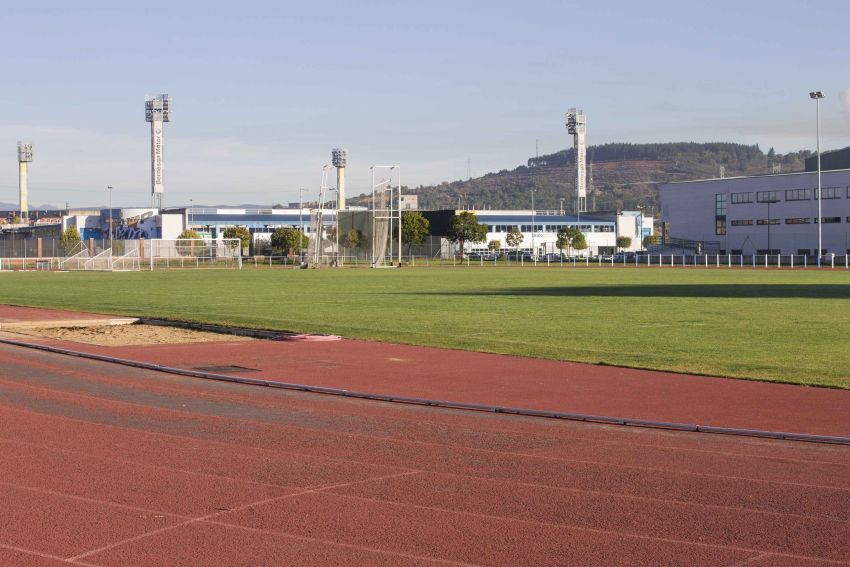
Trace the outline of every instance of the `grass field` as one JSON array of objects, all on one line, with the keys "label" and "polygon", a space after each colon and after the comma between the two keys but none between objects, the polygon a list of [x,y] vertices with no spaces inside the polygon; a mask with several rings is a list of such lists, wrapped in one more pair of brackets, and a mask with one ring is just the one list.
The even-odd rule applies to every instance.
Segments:
[{"label": "grass field", "polygon": [[0,303],[55,307],[308,332],[330,332],[356,338],[698,373],[850,388],[850,273],[841,270],[829,271],[661,269],[584,269],[435,268],[391,270],[320,270],[166,271],[122,273],[0,273]]}]

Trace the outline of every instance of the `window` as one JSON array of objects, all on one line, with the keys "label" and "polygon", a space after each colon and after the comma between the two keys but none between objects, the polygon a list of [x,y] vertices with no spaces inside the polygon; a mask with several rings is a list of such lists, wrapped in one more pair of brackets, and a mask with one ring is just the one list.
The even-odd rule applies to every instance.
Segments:
[{"label": "window", "polygon": [[727,202],[725,193],[715,194],[715,216],[726,216],[726,206]]},{"label": "window", "polygon": [[[839,187],[823,187],[822,199],[836,199],[841,198],[840,189]],[[818,194],[818,190],[814,189],[815,199],[817,199]]]},{"label": "window", "polygon": [[[836,223],[840,223],[841,221],[841,217],[821,217],[822,223],[825,224]],[[819,223],[817,218],[815,218],[815,219],[815,224]]]},{"label": "window", "polygon": [[749,219],[750,220],[732,220],[731,223],[732,226],[751,226],[754,224],[753,220]]},{"label": "window", "polygon": [[810,218],[786,218],[785,220],[785,224],[810,224],[811,220]]},{"label": "window", "polygon": [[769,202],[771,203],[779,201],[778,200],[776,191],[764,191],[762,192],[757,192],[757,202]]},{"label": "window", "polygon": [[726,235],[726,223],[725,219],[719,219],[715,221],[715,235]]},{"label": "window", "polygon": [[788,201],[811,200],[811,189],[792,189],[785,191],[785,200]]},{"label": "window", "polygon": [[801,255],[806,256],[810,255],[811,251],[810,249],[798,249],[796,253],[798,254],[796,255]]},{"label": "window", "polygon": [[778,225],[779,223],[779,219],[773,218],[771,219],[758,219],[757,221],[757,225]]},{"label": "window", "polygon": [[741,255],[743,252],[743,250],[741,249],[732,249],[731,252],[732,255]]},{"label": "window", "polygon": [[756,252],[757,255],[779,255],[780,253],[780,249],[757,249]]},{"label": "window", "polygon": [[[742,192],[738,193],[731,193],[731,203],[734,204],[748,203],[752,203],[753,196],[753,192]],[[850,190],[850,188],[847,189]]]}]

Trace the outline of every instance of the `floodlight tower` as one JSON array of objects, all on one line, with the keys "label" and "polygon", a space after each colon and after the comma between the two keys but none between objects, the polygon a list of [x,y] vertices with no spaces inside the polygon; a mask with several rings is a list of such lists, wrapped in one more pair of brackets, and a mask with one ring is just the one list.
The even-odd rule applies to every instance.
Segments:
[{"label": "floodlight tower", "polygon": [[32,162],[32,144],[18,141],[17,145],[19,169],[19,204],[21,220],[26,220],[28,216],[28,181],[27,177],[28,171],[28,163]]},{"label": "floodlight tower", "polygon": [[337,210],[344,210],[346,206],[345,183],[345,169],[347,165],[347,149],[335,148],[332,151],[332,165],[336,168],[337,174]]},{"label": "floodlight tower", "polygon": [[569,134],[574,136],[574,145],[576,169],[576,212],[586,212],[586,117],[581,109],[572,108],[568,111],[566,124]]},{"label": "floodlight tower", "polygon": [[170,122],[172,105],[171,97],[167,94],[160,94],[155,96],[145,95],[145,121],[151,123],[151,185],[152,191],[151,198],[152,206],[154,206],[154,201],[157,200],[157,207],[162,210],[164,189],[163,176],[163,123]]}]

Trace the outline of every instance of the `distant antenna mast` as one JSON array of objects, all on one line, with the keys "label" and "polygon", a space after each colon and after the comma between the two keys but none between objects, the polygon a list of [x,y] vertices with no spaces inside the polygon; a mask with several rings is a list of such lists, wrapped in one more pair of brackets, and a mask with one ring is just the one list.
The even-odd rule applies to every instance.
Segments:
[{"label": "distant antenna mast", "polygon": [[567,127],[569,134],[573,135],[574,139],[575,160],[576,166],[576,212],[586,212],[586,199],[587,191],[586,182],[587,178],[586,171],[586,117],[582,111],[572,107],[567,114]]},{"label": "distant antenna mast", "polygon": [[152,206],[156,206],[161,210],[163,206],[164,183],[163,178],[163,123],[170,122],[172,107],[171,97],[167,94],[160,94],[155,96],[145,95],[145,120],[151,124],[151,197]]},{"label": "distant antenna mast", "polygon": [[21,221],[25,222],[28,216],[28,163],[32,162],[32,143],[24,143],[19,141],[17,144],[19,169],[19,205]]}]

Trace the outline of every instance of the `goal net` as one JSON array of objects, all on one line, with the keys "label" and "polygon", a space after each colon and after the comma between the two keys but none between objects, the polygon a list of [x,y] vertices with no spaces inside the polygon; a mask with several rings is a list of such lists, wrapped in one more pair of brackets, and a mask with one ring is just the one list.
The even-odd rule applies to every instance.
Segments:
[{"label": "goal net", "polygon": [[231,268],[242,269],[241,240],[237,239],[206,240],[202,239],[154,239],[146,242],[146,249],[140,254],[142,261],[148,263],[150,269],[177,268]]}]

